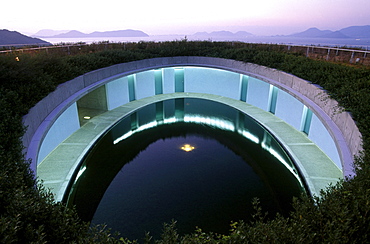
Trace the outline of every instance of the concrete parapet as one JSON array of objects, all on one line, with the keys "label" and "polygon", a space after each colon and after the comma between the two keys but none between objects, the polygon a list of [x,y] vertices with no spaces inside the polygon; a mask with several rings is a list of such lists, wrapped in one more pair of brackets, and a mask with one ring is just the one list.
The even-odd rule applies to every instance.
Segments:
[{"label": "concrete parapet", "polygon": [[333,121],[337,124],[340,129],[341,127],[341,132],[342,132],[346,142],[349,142],[348,145],[350,149],[353,154],[362,150],[362,136],[357,128],[357,126],[351,115],[347,112],[340,112],[333,117]]},{"label": "concrete parapet", "polygon": [[283,84],[291,88],[293,87],[294,80],[293,82],[294,76],[292,75],[287,73],[279,72],[278,75],[279,73],[277,81],[282,84]]},{"label": "concrete parapet", "polygon": [[93,84],[98,81],[98,74],[100,70],[94,70],[96,71],[92,71],[83,75],[84,79],[84,85],[85,87]]}]

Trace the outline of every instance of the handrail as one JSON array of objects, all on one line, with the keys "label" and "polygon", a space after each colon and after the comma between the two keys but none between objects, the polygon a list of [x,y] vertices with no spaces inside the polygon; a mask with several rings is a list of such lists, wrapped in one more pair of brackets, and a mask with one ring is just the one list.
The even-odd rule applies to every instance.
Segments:
[{"label": "handrail", "polygon": [[[21,52],[35,50],[56,49],[55,48],[69,47],[86,46],[91,44],[89,44],[83,43],[85,44],[78,44],[72,43],[74,44],[60,45],[53,45],[43,46],[39,45],[39,47],[27,48],[21,48],[4,50],[0,51],[0,53],[4,53]],[[29,46],[33,46],[37,45],[37,43],[35,44],[16,44],[19,45]],[[10,46],[14,45],[15,44],[12,44],[8,45],[0,45],[0,47],[3,46],[3,47]]]},{"label": "handrail", "polygon": [[344,48],[334,47],[323,46],[307,45],[296,45],[280,44],[282,45],[296,47],[308,47],[312,48],[327,49],[342,51],[356,52],[361,53],[370,53],[370,49],[369,51],[367,46],[366,49],[367,50],[355,49]]},{"label": "handrail", "polygon": [[[306,57],[314,56],[314,58],[316,54],[314,50],[316,49],[327,50],[326,54],[321,53],[321,58],[329,61],[333,55],[334,51],[337,57],[339,52],[346,52],[351,57],[345,60],[340,62],[358,63],[360,61],[365,65],[369,65],[370,53],[369,47],[366,47],[366,50],[362,49],[352,49],[340,47],[321,46],[311,45],[299,45],[285,44],[275,43],[277,44],[269,43],[253,43],[234,41],[225,41],[233,44],[238,42],[240,43],[262,45],[275,45],[282,46],[286,47],[287,51],[288,52],[292,51],[293,52],[300,48],[301,49],[306,49]],[[22,52],[46,50],[47,53],[50,49],[67,48],[68,50],[68,54],[72,54],[71,53],[69,48],[95,45],[120,44],[124,45],[131,42],[119,42],[101,41],[103,42],[83,43],[85,42],[77,43],[68,43],[60,45],[55,45],[43,46],[27,48],[20,48],[5,50],[0,51],[0,54],[17,53]],[[4,46],[12,46],[10,45],[1,45]],[[302,52],[304,50],[297,50]],[[358,54],[362,55],[360,58]]]},{"label": "handrail", "polygon": [[[12,49],[4,50],[0,51],[0,53],[4,53],[18,51],[40,50],[45,49],[50,49],[66,47],[83,46],[87,46],[93,44],[102,44],[100,45],[106,44],[103,42],[101,43],[89,43],[91,44],[83,43],[75,43],[63,45],[50,45],[44,46],[40,45],[42,44],[46,45],[44,43],[22,44],[14,44],[0,45],[0,47],[6,47],[27,46],[32,46],[39,45],[39,47],[29,48],[24,48]],[[289,44],[271,43],[267,44],[267,43],[264,45],[278,45],[290,47],[306,47],[324,49],[329,49],[341,51],[357,52],[362,53],[370,53],[369,47],[366,47],[366,50],[345,48],[325,46],[309,45],[295,45]],[[116,44],[121,42],[109,42],[109,44]],[[233,42],[231,41],[226,41],[229,42]],[[258,44],[260,43],[256,43],[254,44]],[[263,44],[265,43],[261,43],[259,44]],[[244,42],[247,43],[249,42]]]}]

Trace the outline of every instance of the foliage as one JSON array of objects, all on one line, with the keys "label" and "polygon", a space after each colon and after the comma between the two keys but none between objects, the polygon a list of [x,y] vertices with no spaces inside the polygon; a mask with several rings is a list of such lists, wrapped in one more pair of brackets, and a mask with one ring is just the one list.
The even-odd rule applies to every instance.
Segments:
[{"label": "foliage", "polygon": [[22,117],[28,110],[60,84],[75,77],[96,69],[115,64],[148,58],[174,56],[205,56],[226,58],[263,65],[291,73],[321,86],[348,111],[352,113],[363,136],[365,153],[356,160],[356,174],[353,178],[345,180],[321,193],[321,197],[310,198],[306,196],[294,200],[294,210],[288,218],[278,215],[273,220],[266,220],[257,200],[255,204],[255,221],[248,223],[231,223],[230,233],[226,235],[214,233],[205,233],[199,228],[193,233],[181,236],[177,233],[175,222],[165,224],[161,240],[153,240],[148,233],[142,241],[146,243],[293,243],[301,242],[308,243],[363,243],[369,238],[370,228],[370,160],[368,154],[370,127],[370,97],[369,92],[370,70],[361,66],[351,67],[310,59],[298,54],[285,53],[278,45],[212,42],[193,42],[186,40],[158,43],[150,42],[128,43],[104,43],[73,47],[46,52],[34,53],[12,53],[0,56],[0,242],[5,243],[97,243],[136,243],[124,238],[118,238],[103,226],[90,227],[81,221],[74,210],[66,208],[63,204],[54,202],[53,197],[34,177],[29,168],[29,162],[23,159],[21,139],[23,135]]}]

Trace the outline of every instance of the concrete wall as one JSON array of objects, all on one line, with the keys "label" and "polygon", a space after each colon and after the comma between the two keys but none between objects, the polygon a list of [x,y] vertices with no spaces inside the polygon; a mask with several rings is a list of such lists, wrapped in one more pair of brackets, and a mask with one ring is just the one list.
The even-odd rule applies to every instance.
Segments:
[{"label": "concrete wall", "polygon": [[205,93],[223,96],[239,100],[240,96],[240,74],[233,72],[223,70],[215,69],[207,69],[207,72],[205,74],[204,68],[194,67],[188,67],[184,69],[185,83],[185,92],[190,92]]},{"label": "concrete wall", "polygon": [[276,104],[275,115],[294,127],[295,129],[303,131],[302,130],[301,125],[303,122],[304,105],[295,98],[287,93],[281,90],[278,90],[277,99]]},{"label": "concrete wall", "polygon": [[163,71],[163,93],[165,94],[174,93],[175,91],[175,73],[174,69],[170,68],[164,68]]},{"label": "concrete wall", "polygon": [[154,70],[149,70],[151,71],[146,71],[137,73],[135,76],[135,94],[136,100],[147,97],[155,95],[155,79]]},{"label": "concrete wall", "polygon": [[336,148],[336,146],[335,142],[332,138],[329,131],[328,131],[324,125],[316,115],[314,114],[312,118],[312,120],[309,134],[308,135],[309,139],[313,141],[316,144],[336,163],[339,168],[343,168],[342,167],[339,154],[333,150],[331,149]]},{"label": "concrete wall", "polygon": [[269,110],[269,106],[270,88],[270,84],[267,83],[253,77],[250,77],[248,80],[247,91],[246,102],[252,105],[260,108],[267,111]]},{"label": "concrete wall", "polygon": [[78,116],[77,107],[76,103],[74,103],[66,109],[56,120],[46,134],[42,143],[41,143],[37,160],[37,165],[56,147],[63,141],[73,133],[80,128],[80,125]]},{"label": "concrete wall", "polygon": [[106,89],[107,97],[107,104],[108,110],[112,110],[124,104],[129,102],[129,94],[128,81],[128,77],[123,77],[117,79],[110,82],[105,85]]},{"label": "concrete wall", "polygon": [[[79,120],[74,105],[80,98],[100,87],[106,91],[106,105],[109,111],[130,101],[162,93],[172,93],[177,91],[207,93],[243,100],[255,106],[274,113],[297,129],[301,129],[306,110],[312,111],[314,115],[310,121],[309,137],[322,148],[343,171],[344,175],[352,174],[352,165],[353,157],[361,148],[361,136],[354,122],[348,113],[338,111],[337,101],[330,100],[323,90],[309,82],[289,74],[261,66],[225,59],[202,57],[173,57],[150,59],[120,64],[94,71],[74,79],[59,86],[57,90],[38,103],[24,119],[24,124],[29,127],[23,139],[27,154],[27,157],[33,159],[32,169],[36,170],[36,162],[51,150],[53,146],[43,146],[54,136],[58,137],[57,142],[62,140],[76,128],[73,121]],[[60,136],[54,131],[59,131],[60,124],[71,123],[71,130],[67,130]],[[63,122],[59,122],[57,118],[62,118]],[[71,121],[63,118],[72,118]],[[210,68],[206,70],[199,67]]]}]

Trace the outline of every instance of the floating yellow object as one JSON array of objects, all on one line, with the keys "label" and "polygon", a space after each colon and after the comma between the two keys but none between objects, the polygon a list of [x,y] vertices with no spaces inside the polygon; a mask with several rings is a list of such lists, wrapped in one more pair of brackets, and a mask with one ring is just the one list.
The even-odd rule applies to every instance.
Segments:
[{"label": "floating yellow object", "polygon": [[182,146],[181,149],[187,152],[189,152],[195,149],[195,147],[190,145],[191,144],[186,144]]}]

